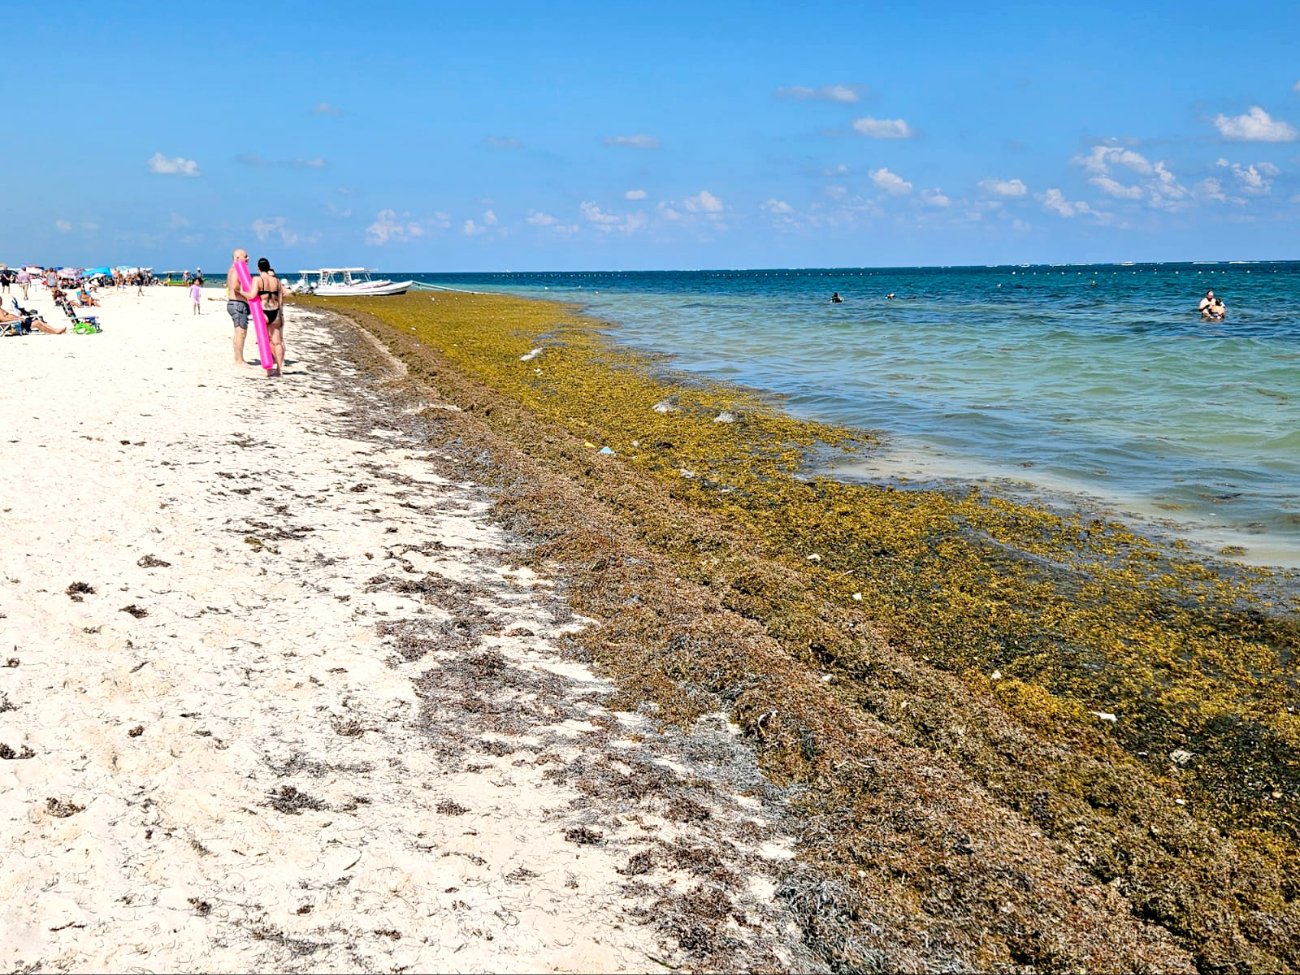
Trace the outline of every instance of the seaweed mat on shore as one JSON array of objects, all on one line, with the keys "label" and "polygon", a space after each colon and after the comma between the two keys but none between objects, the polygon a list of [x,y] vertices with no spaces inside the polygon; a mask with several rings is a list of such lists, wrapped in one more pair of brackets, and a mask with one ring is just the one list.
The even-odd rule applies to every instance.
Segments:
[{"label": "seaweed mat on shore", "polygon": [[606,328],[566,306],[499,296],[413,293],[397,300],[308,303],[348,314],[406,364],[409,395],[442,400],[442,435],[480,443],[491,457],[500,518],[534,543],[533,558],[563,573],[574,609],[601,622],[576,638],[618,683],[625,707],[651,703],[665,723],[683,725],[722,705],[750,736],[766,775],[789,790],[801,813],[800,865],[781,892],[804,929],[807,946],[835,970],[1128,970],[1275,971],[1300,969],[1300,715],[1294,660],[1300,636],[1293,579],[1233,565],[1211,565],[1102,519],[1044,511],[969,490],[958,494],[840,483],[810,474],[813,459],[872,448],[867,437],[792,418],[746,390],[691,381],[610,342]]}]

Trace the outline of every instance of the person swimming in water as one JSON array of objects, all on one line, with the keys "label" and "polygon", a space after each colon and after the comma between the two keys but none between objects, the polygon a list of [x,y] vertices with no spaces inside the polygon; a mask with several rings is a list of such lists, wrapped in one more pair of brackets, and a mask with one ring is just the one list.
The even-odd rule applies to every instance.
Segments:
[{"label": "person swimming in water", "polygon": [[831,303],[842,303],[843,301],[842,297],[839,294],[836,290],[829,299]]}]

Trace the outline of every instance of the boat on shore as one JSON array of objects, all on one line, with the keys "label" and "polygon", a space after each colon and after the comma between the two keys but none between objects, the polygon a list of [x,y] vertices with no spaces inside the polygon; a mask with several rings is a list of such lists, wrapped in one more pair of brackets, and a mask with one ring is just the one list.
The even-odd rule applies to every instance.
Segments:
[{"label": "boat on shore", "polygon": [[293,289],[297,294],[312,294],[324,297],[355,296],[387,296],[403,294],[412,286],[413,280],[393,281],[389,279],[374,279],[369,269],[358,267],[324,268],[300,271],[300,279]]}]

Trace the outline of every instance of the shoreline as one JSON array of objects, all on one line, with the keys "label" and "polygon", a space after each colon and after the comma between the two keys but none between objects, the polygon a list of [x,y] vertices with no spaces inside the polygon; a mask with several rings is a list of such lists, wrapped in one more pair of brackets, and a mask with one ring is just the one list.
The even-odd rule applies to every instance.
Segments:
[{"label": "shoreline", "polygon": [[[1075,946],[1059,949],[1090,968],[1134,967],[1143,950],[1118,935],[1130,910],[1155,932],[1171,926],[1201,966],[1251,958],[1266,969],[1300,950],[1290,938],[1225,942],[1212,917],[1237,916],[1224,897],[1287,913],[1268,891],[1300,861],[1285,837],[1298,795],[1284,742],[1297,732],[1272,702],[1288,693],[1278,658],[1296,644],[1294,606],[1277,607],[1278,620],[1239,612],[1257,571],[1229,584],[1177,550],[1166,555],[1114,524],[1069,520],[977,494],[955,500],[924,492],[855,489],[798,473],[820,437],[835,450],[835,431],[768,413],[754,397],[713,384],[666,387],[643,358],[610,346],[597,323],[563,305],[504,297],[422,295],[376,303],[328,301],[380,337],[409,366],[414,384],[433,383],[488,431],[513,446],[583,513],[562,520],[531,496],[504,499],[505,515],[534,525],[548,555],[568,566],[579,610],[603,621],[587,643],[596,658],[669,714],[691,714],[683,687],[716,695],[758,745],[767,774],[814,789],[821,798],[804,800],[810,821],[836,822],[855,801],[877,810],[860,828],[841,824],[835,836],[803,834],[803,856],[820,874],[852,881],[843,910],[893,932],[892,964],[903,965],[917,925],[944,926],[937,914],[909,917],[893,908],[931,895],[938,876],[904,867],[885,852],[864,859],[860,844],[891,818],[891,801],[913,809],[905,783],[918,762],[940,763],[948,798],[926,800],[926,822],[982,835],[1006,812],[1005,839],[1035,848],[1034,883],[1075,883],[1075,867],[1125,893],[1132,906],[1104,908],[1112,944],[1103,950],[1087,922],[1059,934]],[[1192,705],[1262,724],[1283,764],[1206,736]],[[973,891],[991,882],[982,869],[1015,853],[986,849],[950,896],[977,917]],[[1225,856],[1263,884],[1230,893],[1198,878]],[[653,601],[660,619],[677,619],[674,590],[699,591],[698,621],[654,627],[644,617]],[[1191,643],[1182,664],[1167,662],[1159,641],[1196,639],[1203,612],[1226,642]],[[663,582],[624,580],[620,564],[663,564]],[[878,776],[868,792],[844,770],[866,760]],[[933,850],[912,855],[953,877],[951,855]],[[1047,868],[1026,827],[1065,860]],[[1256,829],[1281,845],[1262,862]],[[1107,681],[1119,700],[1094,697],[1093,680]],[[974,803],[980,794],[975,821],[965,820],[952,803]],[[1184,899],[1171,915],[1163,893],[1173,884]],[[892,755],[880,733],[920,753]],[[1144,687],[1177,681],[1144,703]],[[1260,780],[1281,786],[1256,798]],[[1140,808],[1141,832],[1125,816]]]},{"label": "shoreline", "polygon": [[[1081,439],[1068,450],[1056,451],[1043,428],[1048,420],[1017,400],[1000,413],[997,389],[1012,395],[1023,386],[1023,375],[1012,383],[986,382],[958,429],[947,430],[944,406],[961,413],[961,395],[949,387],[952,376],[944,368],[936,371],[935,400],[926,400],[919,384],[904,379],[896,391],[854,381],[823,354],[801,369],[801,359],[782,344],[781,335],[819,335],[827,325],[826,342],[840,343],[839,312],[824,321],[813,303],[798,319],[785,290],[773,291],[771,314],[783,329],[753,327],[756,361],[731,368],[726,355],[733,341],[739,350],[748,349],[742,309],[754,316],[765,306],[751,303],[760,273],[746,271],[733,289],[719,283],[716,295],[702,283],[712,272],[684,273],[678,282],[671,272],[650,272],[664,277],[664,284],[635,284],[634,275],[596,274],[581,288],[582,275],[555,275],[554,292],[541,292],[549,275],[481,275],[520,295],[580,302],[593,317],[613,317],[618,340],[649,355],[667,354],[678,368],[701,377],[701,382],[747,380],[781,398],[792,413],[815,421],[851,424],[867,432],[879,428],[899,453],[900,473],[915,480],[985,481],[996,493],[1000,476],[1036,484],[1043,491],[1096,499],[1100,510],[1159,524],[1165,536],[1170,522],[1186,525],[1187,535],[1202,538],[1218,558],[1240,558],[1239,547],[1250,564],[1296,568],[1300,563],[1293,471],[1283,447],[1247,454],[1230,448],[1216,461],[1212,445],[1182,438],[1189,431],[1161,425],[1170,438],[1162,451],[1162,436],[1131,444],[1127,426],[1116,431],[1115,456],[1107,458],[1106,430],[1096,428],[1095,401],[1083,397],[1079,427],[1059,388],[1049,388],[1067,440],[1074,430]],[[905,300],[880,311],[853,312],[853,324],[866,326],[892,348],[909,340],[897,334],[907,321],[922,329],[929,319]],[[1242,321],[1232,329],[1249,335],[1267,309],[1263,292],[1246,293],[1248,277],[1240,276]],[[909,363],[924,371],[934,351],[927,339],[918,355],[885,354],[904,376]],[[1158,333],[1163,326],[1178,332],[1179,320],[1158,317],[1157,323],[1135,322],[1119,330],[1131,338],[1149,325]],[[691,302],[692,287],[706,293],[701,300],[719,302],[716,344],[707,318],[715,313]],[[1233,398],[1206,410],[1226,414],[1252,406]],[[1288,414],[1284,409],[1258,406],[1260,426]],[[1259,369],[1284,365],[1285,356],[1260,356]],[[843,347],[877,363],[868,343]],[[1229,381],[1253,367],[1234,359],[1235,367],[1224,374]],[[980,448],[963,456],[958,441],[969,435]],[[1126,285],[1121,284],[1112,312],[1127,308]],[[911,397],[908,410],[893,410],[888,397]],[[825,396],[818,396],[817,369],[831,385]],[[1037,283],[1024,300],[1033,306],[1042,297]],[[1211,383],[1204,399],[1217,402],[1219,389]],[[1016,425],[1027,431],[1023,444],[1011,435]],[[1255,284],[1266,288],[1271,277],[1257,274]],[[947,300],[930,296],[916,307]],[[794,370],[786,377],[778,370],[786,363]],[[1116,416],[1133,404],[1127,401],[1116,407]],[[1166,408],[1182,399],[1161,397]],[[804,283],[815,290],[822,277]],[[1225,381],[1223,389],[1248,385]],[[1142,385],[1120,381],[1122,390]],[[993,277],[999,284],[1016,278]],[[1151,377],[1150,388],[1164,385]]]}]

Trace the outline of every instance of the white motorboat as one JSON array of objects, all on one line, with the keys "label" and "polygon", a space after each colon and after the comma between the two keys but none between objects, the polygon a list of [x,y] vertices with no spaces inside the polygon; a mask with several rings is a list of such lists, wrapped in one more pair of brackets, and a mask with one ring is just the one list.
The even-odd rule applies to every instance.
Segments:
[{"label": "white motorboat", "polygon": [[402,294],[412,286],[413,280],[397,281],[373,278],[369,269],[357,267],[345,268],[324,268],[300,271],[301,279],[294,288],[295,292],[327,297],[336,296],[386,296]]}]

